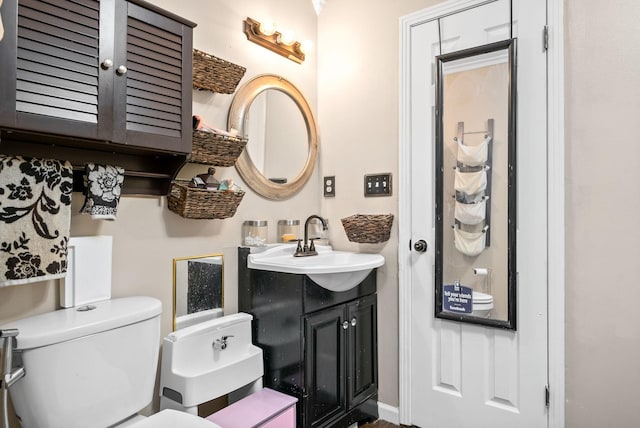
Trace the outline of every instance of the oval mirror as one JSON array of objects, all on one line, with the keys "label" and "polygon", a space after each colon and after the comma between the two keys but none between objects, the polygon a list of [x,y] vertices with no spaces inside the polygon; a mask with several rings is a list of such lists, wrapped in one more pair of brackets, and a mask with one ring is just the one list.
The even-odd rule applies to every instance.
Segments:
[{"label": "oval mirror", "polygon": [[249,187],[259,194],[270,199],[285,199],[298,192],[310,177],[314,168],[318,145],[318,136],[315,119],[309,105],[303,95],[292,83],[280,76],[268,74],[255,77],[238,89],[230,107],[228,119],[228,129],[236,128],[241,136],[248,139],[247,146],[236,162],[236,169]]}]

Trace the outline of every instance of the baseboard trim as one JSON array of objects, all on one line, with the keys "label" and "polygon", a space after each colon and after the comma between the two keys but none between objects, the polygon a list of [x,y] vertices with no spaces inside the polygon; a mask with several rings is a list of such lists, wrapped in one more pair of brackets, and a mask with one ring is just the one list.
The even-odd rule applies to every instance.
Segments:
[{"label": "baseboard trim", "polygon": [[394,407],[381,402],[378,402],[379,419],[398,425],[400,424],[399,417],[399,411],[398,407]]}]

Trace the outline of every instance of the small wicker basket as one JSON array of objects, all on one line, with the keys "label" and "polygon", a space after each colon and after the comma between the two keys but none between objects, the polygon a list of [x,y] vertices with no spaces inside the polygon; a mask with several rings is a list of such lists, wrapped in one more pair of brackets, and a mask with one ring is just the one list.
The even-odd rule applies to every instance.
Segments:
[{"label": "small wicker basket", "polygon": [[222,167],[228,167],[233,166],[247,144],[247,139],[225,136],[210,132],[198,131],[194,130],[192,140],[193,141],[190,162],[205,164]]},{"label": "small wicker basket", "polygon": [[167,198],[169,211],[170,210],[185,218],[196,219],[225,219],[233,216],[245,193],[244,191],[215,191],[189,187],[186,182],[174,181],[172,185],[170,193]]},{"label": "small wicker basket", "polygon": [[389,240],[391,228],[393,221],[393,214],[375,215],[365,215],[357,214],[341,219],[341,220],[349,241],[360,243],[378,243],[385,242]]},{"label": "small wicker basket", "polygon": [[193,88],[207,90],[218,93],[227,94],[233,94],[239,82],[246,72],[246,68],[216,57],[199,50],[193,48]]}]

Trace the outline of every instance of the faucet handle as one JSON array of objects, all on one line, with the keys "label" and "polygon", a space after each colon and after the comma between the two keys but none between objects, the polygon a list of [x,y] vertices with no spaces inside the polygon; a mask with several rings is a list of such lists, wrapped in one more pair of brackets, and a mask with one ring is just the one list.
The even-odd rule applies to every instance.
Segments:
[{"label": "faucet handle", "polygon": [[320,238],[311,238],[310,237],[309,242],[310,240],[309,251],[312,252],[316,251],[314,241]]},{"label": "faucet handle", "polygon": [[298,239],[294,240],[297,241],[297,245],[296,252],[302,252],[302,239]]}]

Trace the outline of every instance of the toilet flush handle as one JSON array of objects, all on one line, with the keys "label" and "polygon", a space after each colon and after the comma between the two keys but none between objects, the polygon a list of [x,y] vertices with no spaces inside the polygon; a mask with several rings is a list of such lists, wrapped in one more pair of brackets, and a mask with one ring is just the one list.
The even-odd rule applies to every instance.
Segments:
[{"label": "toilet flush handle", "polygon": [[226,349],[228,345],[227,340],[235,336],[231,335],[226,335],[215,340],[212,345],[214,349],[214,350],[218,350],[218,351]]}]

